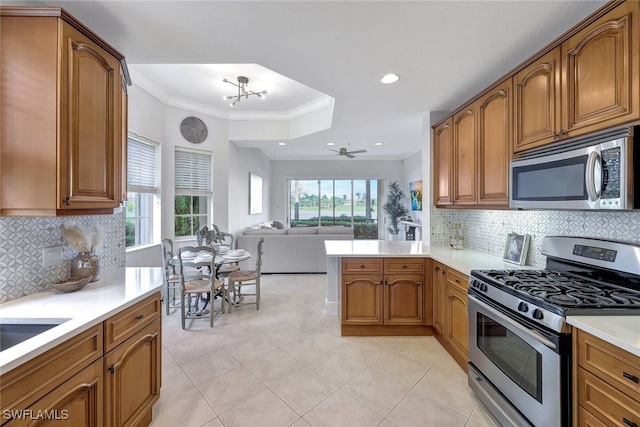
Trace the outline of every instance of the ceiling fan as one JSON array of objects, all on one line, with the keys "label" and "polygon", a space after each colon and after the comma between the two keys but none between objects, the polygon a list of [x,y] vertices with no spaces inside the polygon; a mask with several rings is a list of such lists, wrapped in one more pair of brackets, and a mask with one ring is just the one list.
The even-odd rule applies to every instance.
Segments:
[{"label": "ceiling fan", "polygon": [[345,156],[349,158],[355,158],[354,154],[365,153],[367,152],[367,150],[363,150],[347,151],[347,149],[343,147],[338,150],[329,149],[339,154],[336,154],[340,156]]}]

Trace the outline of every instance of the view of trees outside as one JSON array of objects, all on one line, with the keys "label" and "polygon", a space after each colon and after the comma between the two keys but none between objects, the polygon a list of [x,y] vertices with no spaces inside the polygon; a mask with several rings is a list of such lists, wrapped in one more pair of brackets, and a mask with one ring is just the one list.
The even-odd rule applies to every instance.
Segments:
[{"label": "view of trees outside", "polygon": [[148,193],[130,193],[128,195],[126,204],[125,235],[125,245],[128,247],[152,243],[152,223],[153,195]]},{"label": "view of trees outside", "polygon": [[290,226],[305,225],[311,226],[326,225],[337,225],[354,226],[354,238],[359,239],[378,239],[377,215],[378,205],[377,206],[378,180],[290,180]]},{"label": "view of trees outside", "polygon": [[208,197],[204,196],[179,195],[175,197],[175,207],[174,224],[175,236],[190,236],[195,235],[198,229],[203,225],[207,225],[208,221],[208,206],[209,204]]}]

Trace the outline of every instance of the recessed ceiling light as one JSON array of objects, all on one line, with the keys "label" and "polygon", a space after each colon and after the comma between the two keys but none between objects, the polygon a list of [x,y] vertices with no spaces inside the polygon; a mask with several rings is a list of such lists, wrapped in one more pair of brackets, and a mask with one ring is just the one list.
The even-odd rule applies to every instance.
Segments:
[{"label": "recessed ceiling light", "polygon": [[382,142],[378,142],[373,144],[376,146],[380,146],[384,144]]},{"label": "recessed ceiling light", "polygon": [[284,142],[279,142],[278,145],[281,146],[285,146],[288,145]]},{"label": "recessed ceiling light", "polygon": [[396,82],[399,80],[400,76],[396,74],[391,73],[383,76],[380,80],[381,83],[386,84],[391,84]]},{"label": "recessed ceiling light", "polygon": [[336,144],[334,143],[330,142],[325,145],[329,146],[333,146]]}]

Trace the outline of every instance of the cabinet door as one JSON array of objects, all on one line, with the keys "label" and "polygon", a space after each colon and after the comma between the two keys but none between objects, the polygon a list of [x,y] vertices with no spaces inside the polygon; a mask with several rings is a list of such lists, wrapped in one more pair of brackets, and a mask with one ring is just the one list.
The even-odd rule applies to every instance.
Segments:
[{"label": "cabinet door", "polygon": [[563,57],[563,84],[562,88],[563,100],[563,128],[569,137],[640,119],[639,105],[638,30],[638,2],[630,1],[617,7],[563,43],[562,47]]},{"label": "cabinet door", "polygon": [[121,194],[117,183],[122,177],[118,164],[121,160],[122,141],[121,90],[120,62],[81,33],[64,23],[62,37],[62,53],[60,86],[61,108],[60,131],[59,209],[113,208],[118,206]]},{"label": "cabinet door", "polygon": [[433,307],[434,313],[434,317],[433,326],[441,335],[445,335],[446,309],[446,286],[447,282],[446,277],[446,268],[441,263],[434,262],[432,274],[433,288],[434,295],[433,297],[434,303]]},{"label": "cabinet door", "polygon": [[16,419],[6,425],[11,427],[24,426],[44,426],[51,425],[69,427],[103,427],[103,383],[102,358],[84,369],[38,401],[24,412],[26,419]]},{"label": "cabinet door", "polygon": [[381,325],[383,322],[382,307],[382,281],[383,277],[380,275],[342,275],[342,323],[354,325]]},{"label": "cabinet door", "polygon": [[104,356],[105,398],[105,425],[111,427],[145,425],[150,423],[152,407],[159,397],[160,385],[161,336],[160,325],[160,320],[156,320],[132,336],[126,341]]},{"label": "cabinet door", "polygon": [[425,323],[424,308],[424,275],[418,274],[410,275],[391,275],[385,276],[384,287],[384,324],[391,325],[422,325]]},{"label": "cabinet door", "polygon": [[512,80],[509,79],[478,100],[478,149],[479,153],[478,178],[478,203],[482,205],[508,206],[509,200],[509,164],[511,152],[512,130]]},{"label": "cabinet door", "polygon": [[559,138],[560,118],[560,47],[551,51],[525,68],[514,76],[514,118],[515,134],[513,151],[516,152],[551,143]]},{"label": "cabinet door", "polygon": [[452,120],[451,118],[433,130],[433,160],[434,194],[433,201],[436,206],[448,205],[452,204],[451,184],[452,174],[451,166],[452,146]]},{"label": "cabinet door", "polygon": [[447,339],[464,358],[468,361],[468,306],[467,295],[456,286],[448,285],[446,292],[446,326],[445,335]]},{"label": "cabinet door", "polygon": [[473,105],[457,114],[453,118],[453,203],[459,205],[473,205],[477,203],[476,189],[477,185],[476,168],[477,151],[476,136],[476,116],[475,105]]}]

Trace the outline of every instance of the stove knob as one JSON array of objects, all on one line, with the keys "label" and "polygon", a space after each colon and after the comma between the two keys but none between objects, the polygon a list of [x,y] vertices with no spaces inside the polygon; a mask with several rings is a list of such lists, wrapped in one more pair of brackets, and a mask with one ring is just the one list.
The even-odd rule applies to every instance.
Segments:
[{"label": "stove knob", "polygon": [[529,311],[529,309],[528,305],[524,302],[520,302],[517,308],[519,312],[525,312],[525,313]]},{"label": "stove knob", "polygon": [[540,320],[543,319],[544,316],[542,311],[538,309],[535,309],[532,314],[534,319]]},{"label": "stove knob", "polygon": [[487,292],[488,288],[488,286],[487,285],[483,283],[482,285],[481,283],[481,291],[486,292]]}]

